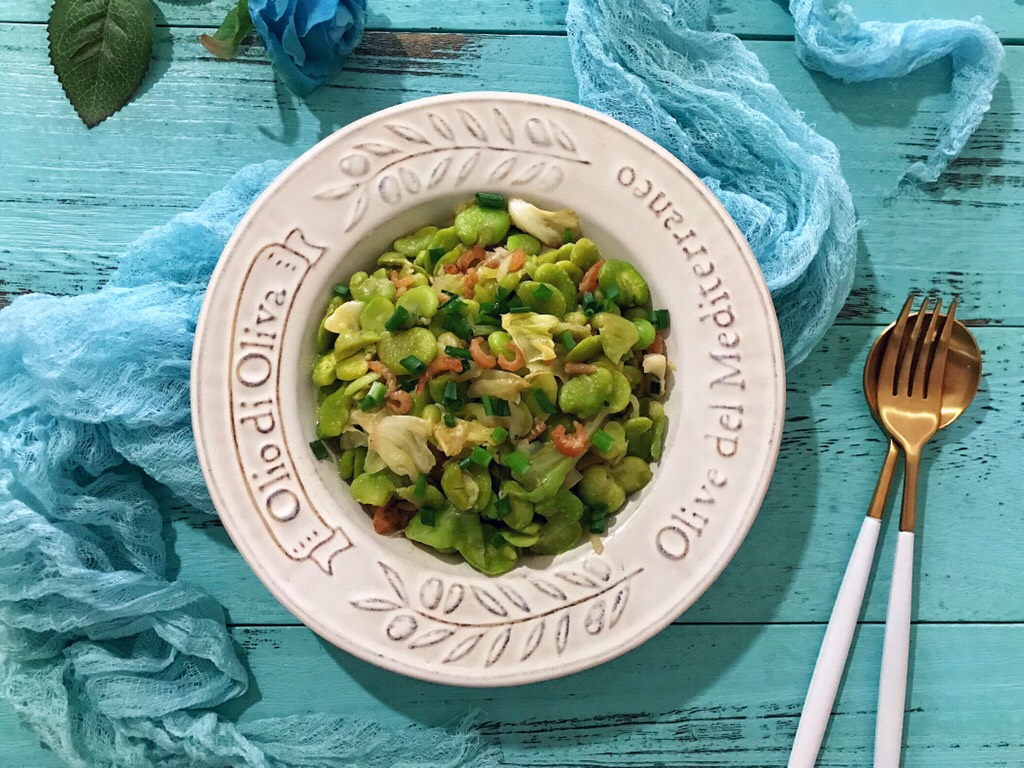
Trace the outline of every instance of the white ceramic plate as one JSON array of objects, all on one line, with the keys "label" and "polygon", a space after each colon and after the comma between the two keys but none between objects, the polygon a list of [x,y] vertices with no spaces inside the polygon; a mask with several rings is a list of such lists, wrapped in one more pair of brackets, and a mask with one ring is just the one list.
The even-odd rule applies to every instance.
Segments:
[{"label": "white ceramic plate", "polygon": [[[260,579],[295,616],[327,640],[363,659],[405,675],[460,686],[512,685],[553,678],[599,664],[636,647],[672,622],[704,592],[733,556],[753,521],[768,485],[781,439],[784,403],[783,356],[771,299],[747,243],[722,207],[693,173],[648,139],[611,119],[567,102],[519,94],[474,93],[424,99],[379,112],[338,131],[299,158],[261,196],[235,231],[212,278],[199,322],[193,364],[193,417],[198,453],[214,503],[232,538]],[[317,462],[307,444],[315,438],[312,338],[333,284],[368,266],[396,237],[421,226],[448,220],[456,205],[480,189],[524,197],[545,208],[573,207],[605,256],[620,256],[636,263],[651,283],[654,305],[672,313],[667,355],[677,368],[667,404],[670,425],[664,455],[651,483],[617,515],[599,556],[588,543],[556,558],[533,558],[499,578],[484,577],[464,563],[448,562],[402,538],[380,537],[328,462]]]}]

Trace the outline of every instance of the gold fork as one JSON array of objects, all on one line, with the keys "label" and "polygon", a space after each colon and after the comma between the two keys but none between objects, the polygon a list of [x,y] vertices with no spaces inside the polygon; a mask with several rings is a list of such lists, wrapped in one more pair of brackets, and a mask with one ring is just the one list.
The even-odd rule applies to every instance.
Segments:
[{"label": "gold fork", "polygon": [[957,303],[955,298],[943,323],[940,313],[942,301],[925,299],[915,319],[907,322],[915,297],[911,295],[905,303],[887,346],[880,370],[877,391],[880,419],[891,436],[903,449],[905,456],[905,481],[898,538],[886,620],[876,724],[874,768],[899,768],[909,652],[914,536],[918,474],[922,448],[940,427],[943,377]]}]

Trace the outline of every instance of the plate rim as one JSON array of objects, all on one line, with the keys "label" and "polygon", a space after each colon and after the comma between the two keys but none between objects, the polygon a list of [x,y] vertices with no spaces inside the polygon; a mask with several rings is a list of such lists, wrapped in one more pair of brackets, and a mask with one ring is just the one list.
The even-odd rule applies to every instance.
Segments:
[{"label": "plate rim", "polygon": [[[508,687],[556,679],[604,664],[640,646],[672,624],[701,598],[734,558],[760,512],[779,458],[786,405],[786,373],[780,328],[771,295],[751,247],[724,206],[695,172],[664,148],[632,127],[590,108],[561,99],[517,92],[473,91],[420,98],[379,110],[345,125],[314,144],[289,163],[254,200],[231,233],[211,275],[196,324],[190,370],[191,421],[199,464],[216,511],[235,547],[263,585],[296,619],[328,642],[369,663],[392,672],[428,682],[468,688]],[[342,635],[314,615],[298,608],[278,583],[279,579],[256,557],[251,557],[245,525],[237,525],[220,511],[230,507],[206,456],[208,446],[203,437],[201,393],[203,361],[202,344],[211,312],[210,291],[227,268],[227,256],[257,218],[255,211],[295,174],[299,172],[308,159],[343,133],[351,133],[390,117],[428,105],[468,102],[537,104],[578,113],[626,135],[663,160],[668,167],[702,192],[736,245],[760,301],[769,338],[768,353],[772,375],[774,408],[766,422],[770,424],[768,451],[750,495],[750,504],[740,524],[734,526],[719,555],[684,597],[665,609],[657,621],[650,622],[599,653],[588,654],[531,672],[513,671],[482,677],[465,677],[454,669],[411,666],[396,656],[373,652]]]}]

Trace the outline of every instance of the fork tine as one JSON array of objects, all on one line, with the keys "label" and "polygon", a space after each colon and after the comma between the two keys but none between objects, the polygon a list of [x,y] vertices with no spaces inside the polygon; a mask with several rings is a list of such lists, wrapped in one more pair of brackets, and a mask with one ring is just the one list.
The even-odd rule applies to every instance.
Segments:
[{"label": "fork tine", "polygon": [[959,298],[954,298],[944,322],[940,337],[936,345],[934,358],[924,393],[925,398],[931,397],[933,393],[941,397],[944,372],[954,324],[954,318]]},{"label": "fork tine", "polygon": [[895,392],[896,365],[899,358],[904,339],[907,321],[912,306],[917,296],[912,293],[907,299],[893,328],[889,338],[879,372],[878,385],[880,389],[887,389],[891,392]]},{"label": "fork tine", "polygon": [[910,390],[911,375],[918,362],[920,355],[919,347],[923,328],[926,324],[928,319],[929,307],[932,301],[931,297],[925,297],[914,321],[906,348],[902,353],[899,365],[898,379],[895,394],[908,395]]},{"label": "fork tine", "polygon": [[916,357],[916,362],[909,394],[924,397],[926,392],[925,387],[929,371],[932,366],[928,364],[934,360],[934,353],[938,345],[938,325],[941,317],[942,299],[938,298],[929,318],[922,317],[919,325],[923,327],[927,318],[927,326],[922,337],[920,353]]}]

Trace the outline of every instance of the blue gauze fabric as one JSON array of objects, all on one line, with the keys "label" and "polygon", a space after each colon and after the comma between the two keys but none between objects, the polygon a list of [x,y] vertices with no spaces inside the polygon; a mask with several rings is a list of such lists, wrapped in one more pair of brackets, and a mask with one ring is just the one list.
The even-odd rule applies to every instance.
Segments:
[{"label": "blue gauze fabric", "polygon": [[145,235],[132,246],[108,284],[99,293],[65,298],[36,295],[20,298],[0,313],[0,646],[0,690],[66,764],[85,768],[263,766],[419,768],[498,765],[498,754],[464,729],[391,728],[338,715],[261,720],[237,725],[208,710],[245,693],[248,678],[226,628],[223,609],[211,596],[181,581],[168,581],[162,514],[154,495],[155,481],[201,511],[214,514],[197,461],[190,424],[189,371],[194,330],[207,282],[230,233],[255,198],[284,167],[277,162],[247,167],[199,209]]},{"label": "blue gauze fabric", "polygon": [[[500,755],[464,729],[386,728],[338,714],[231,723],[212,710],[244,693],[248,678],[229,636],[220,605],[200,590],[168,577],[159,488],[213,515],[195,455],[189,420],[189,363],[196,318],[210,274],[228,236],[248,206],[283,166],[267,163],[245,169],[197,211],[179,217],[133,244],[108,285],[95,294],[66,298],[23,296],[0,315],[0,691],[69,766],[122,766],[389,766],[487,766],[500,764]],[[705,32],[708,3],[570,1],[569,32],[584,101],[634,125],[674,152],[701,175],[737,220],[756,252],[777,303],[790,365],[802,358],[838,310],[851,280],[855,216],[834,147],[809,129],[786,105],[757,61],[733,36]],[[1001,54],[990,33],[970,24],[858,25],[837,5],[793,2],[804,62],[848,79],[897,75],[949,51],[954,65],[954,106],[935,153],[907,174],[927,181],[957,152],[987,106]]]},{"label": "blue gauze fabric", "polygon": [[[834,321],[853,283],[857,226],[851,194],[842,175],[836,146],[813,131],[773,86],[760,62],[734,35],[707,31],[710,0],[570,0],[566,21],[581,102],[625,122],[661,144],[694,170],[717,196],[744,233],[757,258],[774,299],[788,366],[799,364]],[[830,0],[792,0],[799,54],[805,65],[850,82],[904,75],[943,56],[951,55],[953,106],[940,127],[938,145],[926,160],[911,166],[904,176],[913,181],[933,181],[959,151],[988,109],[1004,56],[997,36],[981,24],[955,21],[917,21],[904,24],[858,23],[848,5]]]}]

